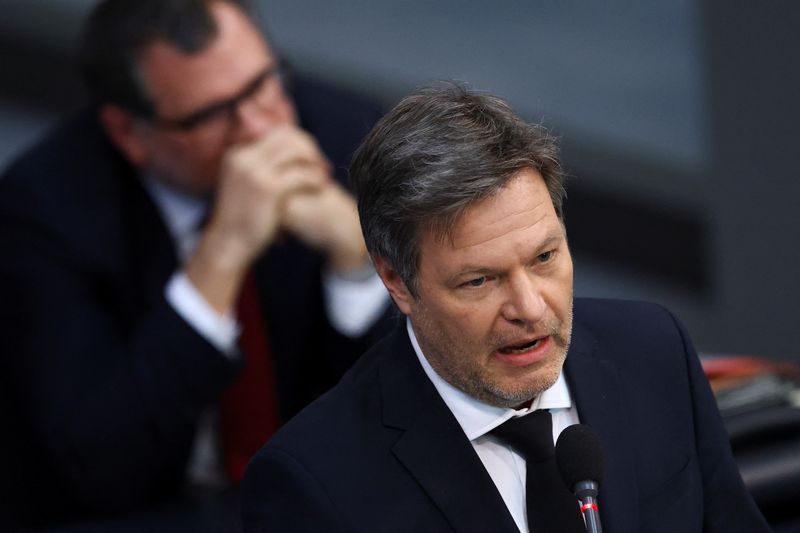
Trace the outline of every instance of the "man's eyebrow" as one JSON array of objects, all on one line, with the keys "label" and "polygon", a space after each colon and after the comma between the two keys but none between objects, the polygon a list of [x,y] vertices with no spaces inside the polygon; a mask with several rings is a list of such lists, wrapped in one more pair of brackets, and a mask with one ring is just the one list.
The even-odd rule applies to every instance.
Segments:
[{"label": "man's eyebrow", "polygon": [[542,241],[536,248],[538,256],[538,251],[548,247],[556,243],[556,242],[565,240],[565,237],[563,231],[551,234]]},{"label": "man's eyebrow", "polygon": [[[462,277],[466,275],[486,275],[494,273],[498,270],[484,265],[474,264],[465,264],[455,273],[447,278],[447,283],[454,283]],[[532,260],[546,249],[555,244],[565,241],[565,236],[563,232],[554,233],[549,235],[540,243],[535,247],[531,256],[530,260]]]},{"label": "man's eyebrow", "polygon": [[489,267],[481,266],[465,265],[463,269],[461,269],[457,272],[448,278],[447,281],[451,283],[455,283],[460,278],[466,275],[479,275],[477,276],[488,275],[493,273],[497,270]]}]

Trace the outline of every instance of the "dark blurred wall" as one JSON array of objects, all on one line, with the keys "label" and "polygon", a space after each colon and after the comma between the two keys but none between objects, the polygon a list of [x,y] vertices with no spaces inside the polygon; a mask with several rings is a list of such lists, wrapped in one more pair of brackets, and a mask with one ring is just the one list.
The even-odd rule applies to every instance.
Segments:
[{"label": "dark blurred wall", "polygon": [[800,171],[798,165],[800,145],[800,5],[796,2],[732,2],[724,0],[704,0],[703,5],[704,43],[709,57],[708,114],[711,131],[711,168],[708,181],[708,212],[712,214],[714,265],[714,314],[709,320],[721,349],[788,356],[800,361],[800,351],[797,340],[800,320]]}]

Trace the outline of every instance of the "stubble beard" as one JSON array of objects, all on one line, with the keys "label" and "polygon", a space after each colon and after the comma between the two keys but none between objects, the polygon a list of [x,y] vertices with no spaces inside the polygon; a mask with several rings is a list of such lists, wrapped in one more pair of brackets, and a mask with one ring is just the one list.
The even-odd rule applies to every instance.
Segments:
[{"label": "stubble beard", "polygon": [[[572,325],[572,302],[565,321],[549,318],[527,329],[535,330],[540,334],[550,335],[555,353],[545,361],[535,370],[528,370],[533,374],[523,376],[517,382],[510,383],[495,376],[485,367],[476,363],[475,352],[469,350],[469,346],[465,346],[463,339],[450,334],[445,328],[439,327],[427,317],[422,304],[413,324],[416,337],[426,358],[433,368],[445,381],[474,398],[486,404],[506,408],[515,408],[530,401],[553,385],[561,373],[571,341]],[[488,344],[495,349],[510,343],[498,335],[493,335]]]}]

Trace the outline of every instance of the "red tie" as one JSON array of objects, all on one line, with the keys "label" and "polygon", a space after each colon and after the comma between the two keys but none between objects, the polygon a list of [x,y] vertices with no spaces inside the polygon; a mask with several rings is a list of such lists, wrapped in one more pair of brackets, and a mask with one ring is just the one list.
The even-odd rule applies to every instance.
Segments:
[{"label": "red tie", "polygon": [[222,395],[220,406],[220,424],[221,444],[226,472],[235,483],[241,481],[248,462],[279,426],[275,379],[272,360],[267,340],[263,318],[259,302],[257,285],[252,270],[246,275],[237,303],[237,314],[242,329],[239,344],[244,360],[244,366],[234,382]]}]

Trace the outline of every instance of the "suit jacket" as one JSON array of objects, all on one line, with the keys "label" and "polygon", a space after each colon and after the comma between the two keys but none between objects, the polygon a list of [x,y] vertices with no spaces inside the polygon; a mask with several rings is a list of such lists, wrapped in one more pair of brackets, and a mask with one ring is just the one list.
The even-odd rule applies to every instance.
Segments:
[{"label": "suit jacket", "polygon": [[[402,327],[368,352],[337,386],[294,418],[252,460],[243,484],[243,518],[246,532],[289,531],[370,532],[512,532],[518,530],[485,468],[453,416],[422,369]],[[599,433],[606,471],[599,495],[601,519],[605,533],[656,532],[756,532],[768,530],[741,481],[711,393],[688,337],[672,316],[660,307],[649,304],[576,299],[573,338],[565,366],[566,378],[582,421]]]},{"label": "suit jacket", "polygon": [[[69,514],[106,513],[132,509],[176,495],[184,481],[187,462],[200,414],[213,405],[238,372],[240,364],[229,360],[188,325],[164,299],[165,283],[178,267],[175,250],[159,213],[134,172],[101,131],[91,111],[64,123],[10,167],[0,182],[0,303],[0,374],[2,394],[3,454],[2,501],[17,513],[27,509],[38,523]],[[373,340],[381,327],[357,340],[339,335],[326,320],[320,277],[323,257],[288,237],[258,260],[256,271],[278,383],[279,401],[285,420],[332,385]],[[293,90],[302,125],[313,134],[334,166],[338,179],[344,179],[350,156],[379,114],[361,99],[309,82],[297,81]]]}]

